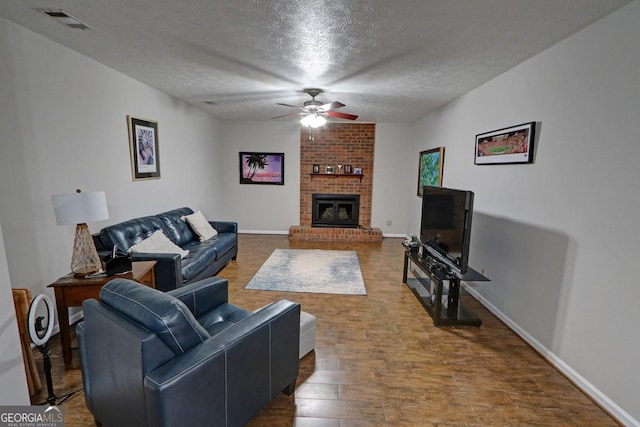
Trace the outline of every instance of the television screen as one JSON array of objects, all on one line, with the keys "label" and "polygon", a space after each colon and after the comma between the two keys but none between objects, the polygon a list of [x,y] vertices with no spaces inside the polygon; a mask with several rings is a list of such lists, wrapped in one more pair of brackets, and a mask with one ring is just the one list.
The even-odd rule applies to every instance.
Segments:
[{"label": "television screen", "polygon": [[431,248],[430,252],[435,254],[448,265],[463,273],[467,271],[468,263],[474,192],[439,187],[424,186],[423,195],[420,238],[423,244]]}]

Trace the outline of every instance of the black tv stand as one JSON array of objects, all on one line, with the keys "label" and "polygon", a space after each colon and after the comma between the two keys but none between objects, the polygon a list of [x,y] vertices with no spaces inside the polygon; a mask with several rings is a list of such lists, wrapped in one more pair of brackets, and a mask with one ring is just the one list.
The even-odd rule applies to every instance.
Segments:
[{"label": "black tv stand", "polygon": [[[413,248],[405,247],[403,275],[403,281],[411,290],[432,318],[434,326],[449,325],[461,325],[480,326],[483,322],[464,306],[460,300],[460,280],[477,281],[489,281],[489,279],[469,267],[465,274],[457,274],[444,266],[438,261],[429,255],[424,256]],[[412,277],[408,277],[410,272]]]}]

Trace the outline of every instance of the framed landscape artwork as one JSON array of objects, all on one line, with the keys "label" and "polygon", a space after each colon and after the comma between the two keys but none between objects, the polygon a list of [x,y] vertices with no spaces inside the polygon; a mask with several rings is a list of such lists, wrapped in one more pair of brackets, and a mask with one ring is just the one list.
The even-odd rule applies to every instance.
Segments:
[{"label": "framed landscape artwork", "polygon": [[156,179],[160,178],[159,150],[158,139],[158,122],[150,120],[138,118],[127,115],[127,119],[129,135],[130,152],[132,167],[132,177],[134,181],[139,180]]},{"label": "framed landscape artwork", "polygon": [[419,161],[419,168],[418,181],[417,196],[422,198],[423,187],[426,186],[442,187],[443,168],[444,160],[444,147],[436,148],[420,152]]},{"label": "framed landscape artwork", "polygon": [[533,148],[535,132],[535,122],[531,122],[476,135],[475,148],[475,165],[529,163],[533,163]]},{"label": "framed landscape artwork", "polygon": [[239,152],[240,184],[284,185],[284,153],[270,153],[248,152]]}]

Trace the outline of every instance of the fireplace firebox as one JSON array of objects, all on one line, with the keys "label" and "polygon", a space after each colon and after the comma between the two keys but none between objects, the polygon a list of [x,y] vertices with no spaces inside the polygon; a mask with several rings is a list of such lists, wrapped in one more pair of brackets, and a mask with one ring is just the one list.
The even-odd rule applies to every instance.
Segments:
[{"label": "fireplace firebox", "polygon": [[312,227],[326,227],[349,228],[355,228],[359,227],[359,206],[360,196],[357,194],[312,194]]}]

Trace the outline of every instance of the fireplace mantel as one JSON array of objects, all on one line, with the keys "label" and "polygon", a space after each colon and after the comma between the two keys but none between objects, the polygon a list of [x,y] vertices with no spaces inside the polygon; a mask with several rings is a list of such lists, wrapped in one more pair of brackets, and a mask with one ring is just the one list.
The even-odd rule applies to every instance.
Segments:
[{"label": "fireplace mantel", "polygon": [[310,173],[311,178],[318,177],[324,177],[343,178],[341,177],[348,178],[359,178],[359,179],[361,183],[364,176],[364,174],[341,174],[319,173]]}]

